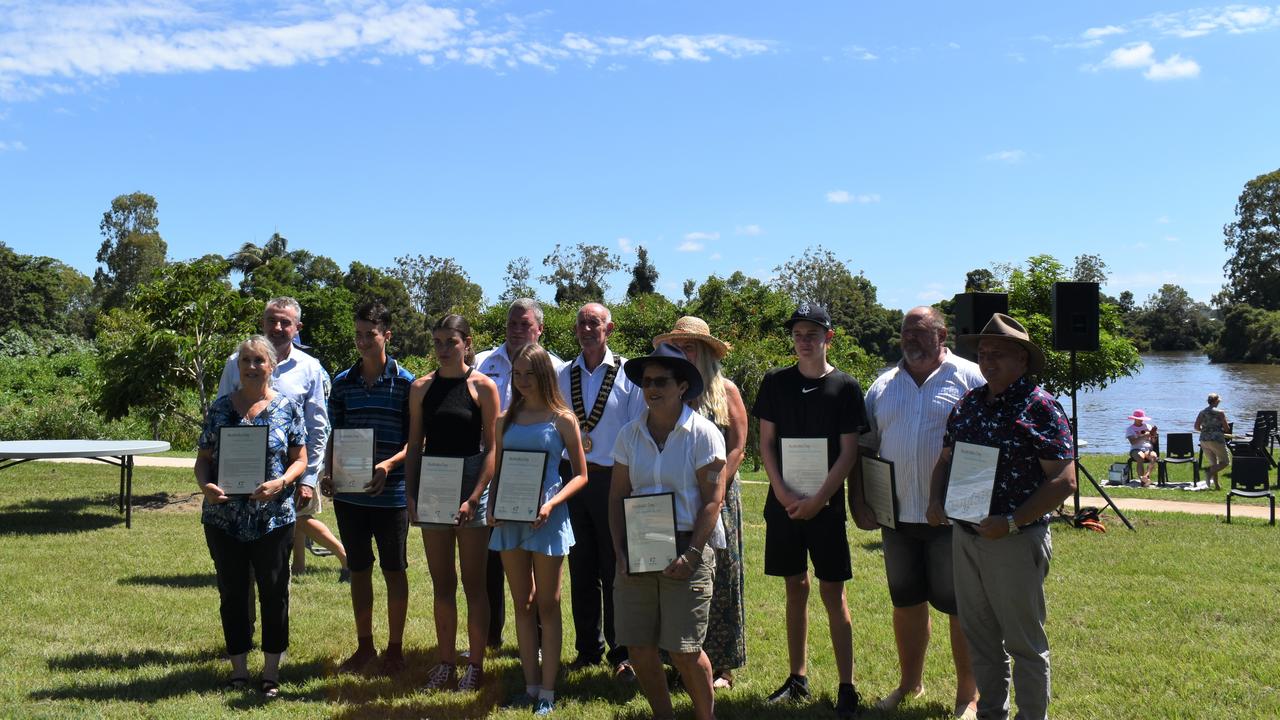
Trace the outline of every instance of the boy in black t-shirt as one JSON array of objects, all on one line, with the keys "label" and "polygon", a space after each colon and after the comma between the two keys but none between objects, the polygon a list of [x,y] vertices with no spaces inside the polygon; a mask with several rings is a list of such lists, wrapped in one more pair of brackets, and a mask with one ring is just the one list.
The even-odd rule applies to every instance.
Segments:
[{"label": "boy in black t-shirt", "polygon": [[[827,364],[827,351],[833,336],[830,316],[822,306],[802,302],[785,325],[793,340],[798,364],[769,371],[762,380],[752,412],[760,421],[760,452],[771,486],[764,512],[766,523],[765,574],[786,578],[786,618],[790,676],[767,700],[771,703],[806,700],[810,696],[807,677],[807,602],[809,590],[808,561],[811,557],[827,614],[839,678],[836,712],[838,718],[855,718],[860,700],[853,684],[853,654],[851,621],[844,593],[844,582],[852,578],[849,546],[845,529],[844,482],[857,460],[859,432],[866,426],[863,394],[857,380]],[[788,486],[783,479],[783,441],[804,441],[791,446],[798,465],[801,452],[821,463],[821,453],[825,445],[826,478],[810,473],[811,489],[807,493]],[[795,468],[786,475],[794,482],[799,479]]]}]

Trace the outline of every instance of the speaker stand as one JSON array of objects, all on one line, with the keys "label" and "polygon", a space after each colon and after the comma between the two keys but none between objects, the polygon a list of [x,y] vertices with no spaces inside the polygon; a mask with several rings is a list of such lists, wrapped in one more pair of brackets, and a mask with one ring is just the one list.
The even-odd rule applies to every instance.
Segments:
[{"label": "speaker stand", "polygon": [[1078,440],[1077,389],[1078,388],[1076,350],[1071,350],[1069,355],[1070,361],[1070,395],[1072,403],[1071,426],[1073,445],[1073,460],[1077,476],[1077,483],[1074,495],[1074,506],[1077,516],[1081,507],[1081,498],[1078,478],[1081,473],[1085,476],[1109,506],[1121,520],[1129,530],[1134,531],[1134,527],[1121,511],[1112,499],[1093,477],[1080,460],[1080,456]]}]

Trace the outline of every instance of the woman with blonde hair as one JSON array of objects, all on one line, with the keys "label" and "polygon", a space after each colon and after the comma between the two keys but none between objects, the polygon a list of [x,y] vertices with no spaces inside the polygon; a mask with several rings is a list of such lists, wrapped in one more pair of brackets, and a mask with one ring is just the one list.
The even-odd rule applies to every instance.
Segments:
[{"label": "woman with blonde hair", "polygon": [[[512,403],[502,419],[496,454],[500,462],[504,450],[546,452],[540,509],[532,523],[498,522],[493,515],[496,493],[489,494],[488,521],[494,527],[488,548],[500,552],[512,596],[521,664],[526,688],[507,704],[534,708],[535,715],[547,715],[554,709],[555,685],[561,664],[562,630],[560,591],[564,560],[575,541],[569,517],[567,500],[587,484],[586,462],[576,417],[563,401],[550,355],[538,344],[523,345],[512,360],[511,381]],[[558,471],[560,456],[567,450],[574,476],[562,483]],[[501,483],[501,464],[496,475]]]},{"label": "woman with blonde hair", "polygon": [[711,334],[707,323],[699,318],[685,315],[676,322],[671,332],[660,335],[653,340],[654,347],[667,342],[680,349],[705,380],[703,393],[687,401],[690,407],[714,423],[723,435],[727,458],[722,472],[727,485],[720,515],[726,535],[726,548],[716,551],[716,567],[708,628],[703,647],[714,669],[714,688],[727,688],[733,685],[732,671],[746,664],[741,494],[737,474],[744,457],[747,432],[747,413],[739,390],[735,384],[723,375],[721,362],[732,347]]}]

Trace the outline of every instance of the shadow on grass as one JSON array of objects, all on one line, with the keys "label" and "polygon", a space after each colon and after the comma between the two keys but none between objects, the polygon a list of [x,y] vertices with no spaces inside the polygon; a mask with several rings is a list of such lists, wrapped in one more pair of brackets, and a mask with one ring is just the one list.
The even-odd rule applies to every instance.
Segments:
[{"label": "shadow on grass", "polygon": [[187,574],[159,575],[135,575],[119,579],[118,584],[125,585],[156,586],[178,589],[199,588],[212,588],[217,586],[216,575],[212,573],[189,573]]},{"label": "shadow on grass", "polygon": [[203,662],[222,657],[222,651],[214,649],[203,651],[194,651],[179,653],[162,650],[144,650],[112,653],[92,652],[85,652],[55,657],[47,661],[47,667],[52,670],[88,670],[99,669],[122,670],[135,669],[150,665],[167,665]]},{"label": "shadow on grass", "polygon": [[[7,506],[0,513],[0,536],[25,535],[49,535],[85,532],[123,524],[124,516],[117,513],[118,495],[33,500]],[[83,512],[89,507],[107,510],[108,512]]]},{"label": "shadow on grass", "polygon": [[869,540],[859,543],[860,547],[865,550],[875,552],[879,552],[883,550],[883,545],[882,541],[877,539],[878,540]]}]

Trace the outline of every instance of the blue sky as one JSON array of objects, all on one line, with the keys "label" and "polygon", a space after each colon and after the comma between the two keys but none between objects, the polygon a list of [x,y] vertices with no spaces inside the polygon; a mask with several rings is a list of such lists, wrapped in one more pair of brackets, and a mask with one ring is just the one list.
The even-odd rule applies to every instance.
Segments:
[{"label": "blue sky", "polygon": [[[385,267],[397,256],[420,253],[455,257],[493,299],[502,289],[506,261],[528,255],[536,268],[555,244],[604,244],[632,260],[634,246],[646,246],[660,272],[659,289],[676,298],[685,279],[742,271],[762,278],[808,246],[824,245],[872,280],[886,306],[905,308],[960,292],[966,270],[1049,252],[1068,262],[1079,253],[1100,253],[1113,271],[1105,292],[1132,290],[1140,301],[1167,281],[1206,301],[1222,284],[1222,231],[1244,182],[1280,166],[1280,5],[1209,5],[1135,2],[1011,3],[499,2],[453,3],[396,2],[246,3],[163,0],[69,3],[0,0],[0,240],[20,252],[54,256],[92,275],[100,218],[114,196],[138,190],[156,195],[171,259],[226,252],[279,231],[297,248]],[[610,294],[621,295],[627,280],[619,274]]]}]

